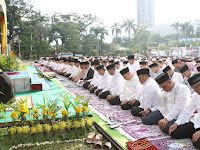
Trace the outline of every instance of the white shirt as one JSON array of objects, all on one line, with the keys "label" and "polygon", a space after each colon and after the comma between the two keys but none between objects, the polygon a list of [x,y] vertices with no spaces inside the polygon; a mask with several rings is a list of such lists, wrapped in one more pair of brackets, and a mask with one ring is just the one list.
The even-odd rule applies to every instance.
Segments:
[{"label": "white shirt", "polygon": [[154,79],[150,77],[144,84],[143,82],[143,86],[141,90],[138,94],[136,98],[136,100],[139,100],[140,104],[140,106],[139,107],[144,109],[145,110],[152,108],[156,106],[160,103],[161,95],[161,89],[160,89],[158,84],[157,83]]},{"label": "white shirt", "polygon": [[137,75],[136,71],[140,69],[140,67],[139,63],[135,60],[133,64],[128,63],[126,67],[128,67],[130,72],[134,74],[135,75]]},{"label": "white shirt", "polygon": [[171,79],[175,82],[182,83],[183,83],[184,79],[183,81],[183,77],[181,73],[175,72],[174,72]]},{"label": "white shirt", "polygon": [[100,76],[96,70],[94,70],[94,75],[92,79],[91,78],[91,83],[89,83],[95,85],[93,86],[98,86],[99,84],[99,80]]},{"label": "white shirt", "polygon": [[106,70],[103,76],[100,76],[100,79],[98,85],[99,83],[98,88],[98,89],[102,89],[103,90],[107,88],[108,87],[110,87],[111,78],[112,78]]},{"label": "white shirt", "polygon": [[140,83],[138,78],[135,74],[130,80],[126,80],[124,81],[124,85],[122,93],[118,93],[120,94],[120,101],[126,100],[125,99],[129,101],[135,99],[138,93],[142,87],[141,83]]},{"label": "white shirt", "polygon": [[195,129],[200,128],[200,114],[199,116],[200,110],[200,95],[199,95],[195,92],[192,96],[192,100],[191,100],[189,105],[186,107],[185,107],[183,111],[179,116],[176,122],[179,125],[181,125],[185,123],[189,122],[189,121],[195,110],[197,110],[198,114],[197,112],[194,117],[191,119],[191,123],[192,122],[194,123],[194,127]]},{"label": "white shirt", "polygon": [[157,79],[155,78],[164,72],[160,69],[159,70],[157,73],[152,72],[151,68],[150,70],[151,70],[150,74],[153,79]]},{"label": "white shirt", "polygon": [[164,117],[165,118],[169,121],[172,121],[173,119],[177,119],[177,118],[183,110],[186,105],[189,104],[190,98],[191,98],[191,94],[189,88],[185,85],[180,83],[176,83],[175,81],[175,84],[172,90],[168,92],[164,91],[162,91],[161,97],[162,97],[159,105],[153,108],[151,108],[151,111],[159,110]]},{"label": "white shirt", "polygon": [[73,66],[75,67],[74,70],[70,76],[71,77],[73,78],[80,75],[82,71],[83,70],[79,67]]},{"label": "white shirt", "polygon": [[115,70],[115,72],[112,78],[111,83],[110,91],[112,95],[116,94],[117,95],[123,91],[124,82],[124,78],[123,77],[119,72]]}]

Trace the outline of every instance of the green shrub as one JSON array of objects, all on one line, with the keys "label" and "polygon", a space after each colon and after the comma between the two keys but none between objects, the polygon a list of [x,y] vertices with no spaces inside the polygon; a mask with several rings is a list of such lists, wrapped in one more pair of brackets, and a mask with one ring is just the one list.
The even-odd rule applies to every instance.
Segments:
[{"label": "green shrub", "polygon": [[0,55],[0,69],[2,69],[4,71],[9,71],[10,68],[10,71],[16,71],[25,70],[25,66],[23,66],[21,60],[16,57],[5,55]]}]

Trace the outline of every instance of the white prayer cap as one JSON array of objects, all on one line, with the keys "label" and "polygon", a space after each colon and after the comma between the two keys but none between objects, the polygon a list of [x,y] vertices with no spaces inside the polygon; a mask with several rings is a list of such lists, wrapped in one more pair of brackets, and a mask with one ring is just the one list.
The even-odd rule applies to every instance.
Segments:
[{"label": "white prayer cap", "polygon": [[127,60],[126,57],[122,57],[121,59],[123,60]]},{"label": "white prayer cap", "polygon": [[121,60],[119,59],[115,59],[115,62],[119,62]]},{"label": "white prayer cap", "polygon": [[152,61],[156,61],[156,58],[153,58]]}]

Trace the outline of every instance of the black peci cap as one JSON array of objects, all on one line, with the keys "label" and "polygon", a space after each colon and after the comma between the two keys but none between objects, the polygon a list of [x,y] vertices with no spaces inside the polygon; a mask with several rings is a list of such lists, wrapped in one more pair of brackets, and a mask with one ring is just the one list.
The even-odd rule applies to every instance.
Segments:
[{"label": "black peci cap", "polygon": [[189,68],[186,64],[184,65],[179,69],[181,73],[183,73],[188,70],[189,70]]},{"label": "black peci cap", "polygon": [[155,79],[158,84],[161,84],[170,79],[167,73],[164,73],[160,74],[160,75],[155,78],[157,79]]},{"label": "black peci cap", "polygon": [[177,64],[178,62],[178,60],[174,60],[173,59],[172,64]]},{"label": "black peci cap", "polygon": [[144,68],[144,69],[137,70],[137,74],[138,76],[141,75],[145,75],[143,74],[149,75],[149,69],[148,68]]},{"label": "black peci cap", "polygon": [[166,72],[172,69],[170,68],[172,67],[168,66],[164,68],[163,71],[164,73],[168,73]]},{"label": "black peci cap", "polygon": [[100,65],[96,68],[97,70],[104,69],[104,66],[103,65]]},{"label": "black peci cap", "polygon": [[128,59],[134,59],[134,55],[130,55],[129,57],[128,55]]},{"label": "black peci cap", "polygon": [[149,65],[149,68],[156,67],[158,67],[158,64],[156,63],[152,63],[154,64]]},{"label": "black peci cap", "polygon": [[123,75],[127,73],[128,71],[129,73],[129,68],[127,67],[125,68],[120,71],[121,75]]},{"label": "black peci cap", "polygon": [[148,63],[144,61],[142,61],[138,63],[141,65],[146,65]]},{"label": "black peci cap", "polygon": [[115,62],[114,65],[118,65],[119,63],[120,62]]},{"label": "black peci cap", "polygon": [[188,82],[191,86],[199,82],[200,82],[200,74],[197,74],[193,75],[190,79],[189,77]]},{"label": "black peci cap", "polygon": [[114,64],[110,64],[112,65],[109,65],[105,68],[108,70],[113,68],[114,70],[115,68]]}]

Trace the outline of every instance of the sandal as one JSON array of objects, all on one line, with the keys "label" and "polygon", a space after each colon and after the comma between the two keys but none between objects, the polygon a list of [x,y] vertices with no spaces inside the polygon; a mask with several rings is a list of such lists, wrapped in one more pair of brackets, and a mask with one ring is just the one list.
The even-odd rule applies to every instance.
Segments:
[{"label": "sandal", "polygon": [[102,150],[102,141],[97,141],[94,146],[94,149],[92,150]]},{"label": "sandal", "polygon": [[94,139],[93,143],[95,143],[99,141],[102,141],[103,140],[103,136],[101,134],[97,134]]},{"label": "sandal", "polygon": [[96,134],[93,132],[89,133],[88,134],[86,140],[87,143],[93,143],[94,139]]},{"label": "sandal", "polygon": [[106,142],[103,146],[103,150],[111,150],[112,147],[110,142]]}]

